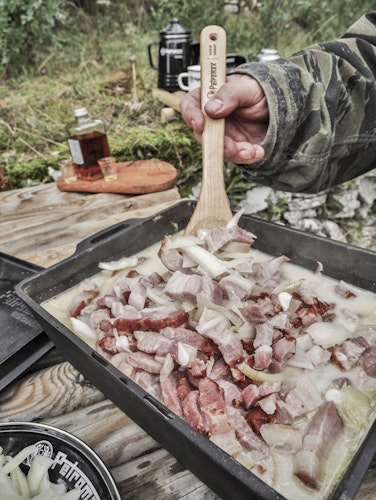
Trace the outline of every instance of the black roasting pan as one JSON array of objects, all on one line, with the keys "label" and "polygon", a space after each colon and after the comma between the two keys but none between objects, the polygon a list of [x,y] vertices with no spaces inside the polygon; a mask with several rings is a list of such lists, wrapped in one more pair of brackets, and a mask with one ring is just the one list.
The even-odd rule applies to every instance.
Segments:
[{"label": "black roasting pan", "polygon": [[[164,234],[173,234],[185,228],[196,202],[185,200],[149,218],[127,220],[95,234],[79,244],[74,255],[24,280],[16,286],[16,293],[30,308],[43,328],[61,352],[82,374],[175,457],[184,466],[194,473],[223,499],[246,498],[272,500],[284,498],[252,474],[215,445],[192,428],[119,371],[41,307],[41,303],[65,291],[87,278],[97,274],[99,261],[119,259],[133,254],[161,240]],[[296,264],[314,270],[319,262],[323,265],[325,274],[376,293],[376,253],[244,215],[238,224],[252,232],[258,237],[253,247],[272,255],[286,254]],[[332,499],[348,500],[354,497],[371,462],[376,448],[376,427],[375,422],[362,445],[332,495]]]},{"label": "black roasting pan", "polygon": [[53,343],[43,331],[32,313],[14,291],[14,285],[37,272],[40,267],[7,254],[0,252],[0,379],[0,392],[18,378],[47,352],[53,348]]}]

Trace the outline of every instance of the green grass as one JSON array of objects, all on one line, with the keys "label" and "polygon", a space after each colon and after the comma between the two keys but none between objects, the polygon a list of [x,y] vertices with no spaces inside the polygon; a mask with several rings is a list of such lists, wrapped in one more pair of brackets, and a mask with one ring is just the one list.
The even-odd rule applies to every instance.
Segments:
[{"label": "green grass", "polygon": [[[56,29],[56,46],[43,48],[37,56],[34,64],[0,81],[0,167],[8,181],[7,189],[14,189],[35,183],[50,182],[48,167],[56,169],[58,159],[69,156],[66,138],[66,126],[73,118],[73,109],[86,106],[92,116],[102,118],[106,124],[110,146],[115,157],[123,161],[145,158],[155,158],[172,163],[178,170],[178,187],[184,197],[200,179],[201,151],[192,134],[179,117],[169,123],[160,123],[160,112],[163,105],[152,97],[152,90],[157,84],[157,72],[150,68],[147,51],[148,43],[159,39],[159,30],[164,26],[154,24],[158,17],[150,15],[150,5],[159,4],[151,0],[140,3],[113,1],[109,8],[98,10],[70,7],[65,23]],[[302,47],[324,33],[301,28],[295,21],[283,15],[289,10],[289,1],[285,3],[275,20],[266,13],[262,15],[251,8],[240,16],[227,16],[228,52],[237,51],[252,59],[267,41],[278,40],[278,49],[282,56]],[[250,186],[236,169],[225,177],[231,201],[240,201]],[[131,56],[136,56],[137,101],[132,94]],[[179,3],[183,13],[189,10],[190,3],[183,0]],[[195,38],[199,31],[200,19],[194,19]],[[93,5],[82,0],[75,5]],[[274,2],[269,0],[269,9],[273,9]]]}]

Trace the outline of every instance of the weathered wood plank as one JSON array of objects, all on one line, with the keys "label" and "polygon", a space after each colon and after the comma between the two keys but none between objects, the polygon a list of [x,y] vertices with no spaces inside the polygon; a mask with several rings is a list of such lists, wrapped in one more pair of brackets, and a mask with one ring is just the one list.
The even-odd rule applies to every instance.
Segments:
[{"label": "weathered wood plank", "polygon": [[15,421],[31,421],[64,414],[77,408],[88,406],[97,401],[104,399],[104,395],[93,386],[68,362],[64,362],[27,376],[16,382],[0,393],[0,421],[4,422]]},{"label": "weathered wood plank", "polygon": [[95,450],[106,464],[110,467],[127,462],[144,454],[151,452],[161,447],[153,439],[110,401],[107,399],[101,401],[68,413],[51,418],[43,419],[43,423],[64,429],[80,438]]},{"label": "weathered wood plank", "polygon": [[117,467],[110,469],[120,491],[122,498],[129,500],[144,498],[152,498],[156,500],[176,500],[184,498],[191,498],[196,500],[207,499],[214,499],[218,498],[215,494],[190,472],[186,470],[170,455],[163,448],[154,452]]},{"label": "weathered wood plank", "polygon": [[1,251],[38,264],[47,266],[73,253],[78,242],[92,234],[113,224],[131,218],[147,217],[177,202],[180,198],[178,191],[174,188],[166,191],[136,196],[132,196],[101,193],[91,194],[60,192],[55,184],[35,187],[32,191],[17,190],[11,194],[7,192],[0,193],[0,212],[1,220],[0,247]]}]

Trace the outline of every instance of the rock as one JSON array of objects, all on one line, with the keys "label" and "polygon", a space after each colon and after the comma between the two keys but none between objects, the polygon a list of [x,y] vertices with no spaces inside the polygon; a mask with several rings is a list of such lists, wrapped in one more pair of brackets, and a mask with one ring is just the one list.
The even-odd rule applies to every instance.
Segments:
[{"label": "rock", "polygon": [[342,210],[332,214],[333,218],[353,218],[356,214],[356,210],[360,207],[361,203],[358,199],[358,191],[353,189],[353,190],[346,191],[339,193],[334,193],[332,197],[337,202],[342,206]]},{"label": "rock", "polygon": [[322,229],[326,236],[330,237],[332,239],[346,243],[347,241],[345,234],[342,231],[338,224],[334,222],[329,220],[325,220],[322,224]]},{"label": "rock", "polygon": [[327,199],[327,194],[308,195],[296,194],[288,204],[289,211],[306,210],[319,207],[325,204]]},{"label": "rock", "polygon": [[304,218],[306,219],[302,219],[293,227],[297,227],[296,228],[323,236],[325,236],[325,234],[322,230],[322,223],[318,220],[314,218]]},{"label": "rock", "polygon": [[240,203],[240,208],[244,208],[244,213],[249,214],[253,214],[259,212],[268,208],[268,199],[272,192],[272,188],[263,186],[254,188],[247,192],[246,199]]},{"label": "rock", "polygon": [[360,179],[358,187],[359,191],[359,197],[366,205],[371,206],[373,205],[376,199],[376,179],[369,177],[365,177]]},{"label": "rock", "polygon": [[287,221],[289,224],[294,225],[298,223],[301,219],[308,218],[315,218],[317,215],[317,211],[313,209],[307,209],[309,210],[297,211],[287,211],[283,213],[283,219]]}]

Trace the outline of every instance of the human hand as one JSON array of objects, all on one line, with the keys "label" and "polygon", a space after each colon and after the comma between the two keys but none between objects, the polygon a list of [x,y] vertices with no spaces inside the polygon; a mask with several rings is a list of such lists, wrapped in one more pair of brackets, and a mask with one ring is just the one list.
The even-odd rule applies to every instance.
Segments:
[{"label": "human hand", "polygon": [[[244,74],[232,74],[227,77],[227,81],[216,93],[214,97],[206,103],[205,108],[207,115],[214,119],[225,118],[224,156],[226,161],[242,164],[251,164],[260,160],[264,157],[264,150],[258,143],[264,139],[267,131],[269,120],[269,109],[262,88],[254,78]],[[193,129],[195,138],[201,143],[204,126],[204,117],[200,105],[200,89],[198,88],[184,95],[180,102],[180,107],[183,119],[188,126]]]}]

